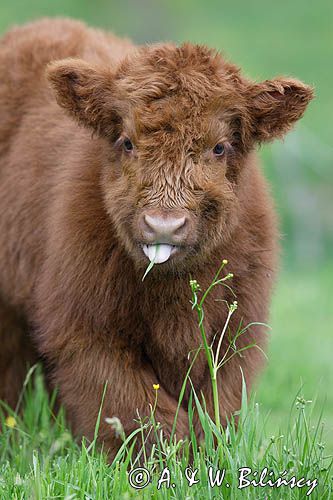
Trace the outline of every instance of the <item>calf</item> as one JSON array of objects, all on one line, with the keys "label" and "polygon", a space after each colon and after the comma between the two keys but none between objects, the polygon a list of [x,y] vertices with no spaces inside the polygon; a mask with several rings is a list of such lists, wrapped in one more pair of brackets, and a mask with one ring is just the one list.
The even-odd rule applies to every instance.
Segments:
[{"label": "calf", "polygon": [[[160,44],[137,47],[127,41],[77,22],[61,20],[44,20],[11,30],[0,40],[0,180],[0,397],[15,405],[28,365],[41,356],[51,385],[56,386],[74,432],[92,438],[104,388],[107,383],[99,435],[113,456],[119,445],[104,417],[118,416],[127,434],[135,428],[136,409],[142,416],[147,415],[155,396],[152,384],[159,383],[156,416],[167,436],[172,427],[180,389],[194,351],[202,344],[196,316],[191,309],[189,278],[194,278],[206,289],[224,258],[235,275],[232,284],[239,306],[229,326],[234,333],[240,323],[266,322],[277,256],[277,228],[270,196],[254,153],[257,144],[283,136],[303,113],[312,96],[312,89],[295,79],[279,78],[256,84],[242,76],[237,67],[225,61],[219,53],[204,46]],[[219,372],[220,409],[224,421],[240,407],[243,371],[248,387],[261,364],[261,349],[252,348],[232,358]],[[232,301],[230,290],[216,287],[206,300],[205,327],[209,342],[222,331],[228,311],[224,301]],[[197,393],[204,393],[208,411],[212,413],[212,393],[205,355],[199,354],[190,376]],[[252,326],[238,340],[238,350],[252,343],[264,349],[265,333],[261,326]],[[177,437],[188,434],[187,391],[178,416]],[[142,277],[151,259],[156,264],[143,282]],[[220,354],[224,355],[229,341],[225,336]]]}]

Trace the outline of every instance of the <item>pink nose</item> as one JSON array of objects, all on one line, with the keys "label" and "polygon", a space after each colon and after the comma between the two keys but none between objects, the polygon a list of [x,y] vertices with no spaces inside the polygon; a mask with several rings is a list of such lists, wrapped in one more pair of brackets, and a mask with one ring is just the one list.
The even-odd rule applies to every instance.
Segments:
[{"label": "pink nose", "polygon": [[155,213],[147,213],[142,215],[141,224],[142,234],[145,240],[151,243],[157,243],[178,244],[184,241],[184,240],[188,234],[188,223],[186,216],[157,214]]}]

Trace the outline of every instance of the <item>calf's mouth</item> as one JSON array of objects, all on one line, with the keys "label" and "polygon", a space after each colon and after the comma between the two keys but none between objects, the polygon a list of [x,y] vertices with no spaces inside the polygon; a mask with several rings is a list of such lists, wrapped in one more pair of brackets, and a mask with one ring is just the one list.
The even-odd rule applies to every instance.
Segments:
[{"label": "calf's mouth", "polygon": [[144,253],[149,260],[155,264],[161,264],[168,261],[171,257],[180,251],[180,246],[164,243],[155,243],[153,244],[142,244],[142,249]]}]

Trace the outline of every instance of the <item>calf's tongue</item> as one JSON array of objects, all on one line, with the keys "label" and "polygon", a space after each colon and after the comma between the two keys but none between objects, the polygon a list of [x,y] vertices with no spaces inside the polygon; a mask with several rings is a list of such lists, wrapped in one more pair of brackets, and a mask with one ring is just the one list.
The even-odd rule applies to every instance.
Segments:
[{"label": "calf's tongue", "polygon": [[145,254],[149,259],[151,261],[155,260],[154,261],[155,264],[159,264],[167,261],[169,258],[171,254],[173,246],[172,245],[164,244],[155,244],[153,245],[143,245],[143,250]]}]

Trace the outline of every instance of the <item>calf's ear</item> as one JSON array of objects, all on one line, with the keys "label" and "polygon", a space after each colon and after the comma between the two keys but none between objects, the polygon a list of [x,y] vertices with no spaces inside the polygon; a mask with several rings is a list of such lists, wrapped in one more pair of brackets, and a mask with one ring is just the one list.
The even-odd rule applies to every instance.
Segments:
[{"label": "calf's ear", "polygon": [[275,138],[282,137],[294,124],[298,120],[302,117],[308,104],[314,96],[313,89],[309,86],[297,80],[293,79],[276,78],[272,80],[268,80],[258,84],[251,85],[248,91],[249,101],[249,109],[253,140],[260,142],[269,141]]},{"label": "calf's ear", "polygon": [[114,80],[113,75],[110,70],[104,70],[90,66],[87,62],[79,59],[65,59],[52,62],[47,66],[46,75],[54,91],[57,102],[63,108],[80,123],[93,129],[101,135],[109,136],[113,134],[116,123],[119,122],[119,115],[116,110],[119,106],[114,97]]}]

